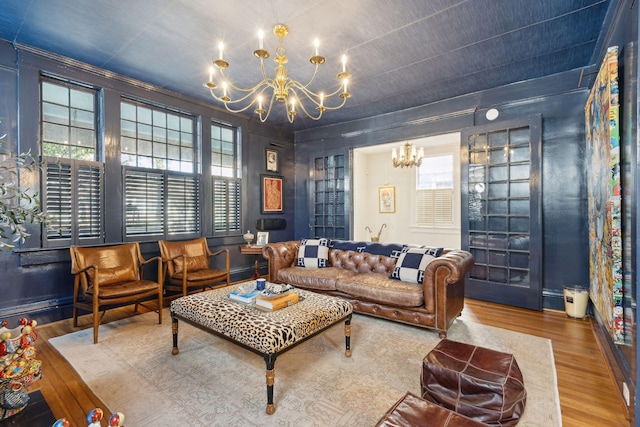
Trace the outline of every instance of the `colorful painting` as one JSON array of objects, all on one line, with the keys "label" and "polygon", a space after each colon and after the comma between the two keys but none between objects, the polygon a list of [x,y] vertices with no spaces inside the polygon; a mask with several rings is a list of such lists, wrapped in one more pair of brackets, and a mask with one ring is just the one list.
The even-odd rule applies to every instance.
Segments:
[{"label": "colorful painting", "polygon": [[618,85],[618,47],[609,47],[585,107],[586,138],[587,148],[589,236],[590,252],[590,295],[594,305],[615,343],[624,344],[624,333],[622,271],[621,191],[620,178],[619,90]]},{"label": "colorful painting", "polygon": [[283,204],[283,177],[279,176],[262,175],[262,183],[261,192],[262,198],[261,213],[284,213]]}]

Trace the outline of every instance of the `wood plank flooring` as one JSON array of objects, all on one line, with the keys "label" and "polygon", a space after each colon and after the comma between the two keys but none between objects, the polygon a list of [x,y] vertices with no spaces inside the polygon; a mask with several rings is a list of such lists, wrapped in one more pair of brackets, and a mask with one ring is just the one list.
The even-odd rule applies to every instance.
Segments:
[{"label": "wood plank flooring", "polygon": [[[466,300],[462,318],[484,324],[551,339],[553,344],[563,422],[564,427],[630,426],[625,416],[623,403],[613,385],[607,366],[593,334],[590,321],[567,318],[563,311],[545,311],[539,312],[472,300]],[[96,407],[103,408],[106,417],[119,408],[109,408],[97,398],[60,354],[48,343],[48,339],[84,328],[90,328],[91,316],[83,316],[79,328],[74,328],[71,319],[38,326],[37,355],[43,364],[43,379],[31,385],[29,391],[40,390],[56,418],[66,417],[72,425],[86,425],[86,413]],[[134,315],[133,306],[108,311],[104,319],[105,323]],[[167,323],[171,319],[162,319]]]}]

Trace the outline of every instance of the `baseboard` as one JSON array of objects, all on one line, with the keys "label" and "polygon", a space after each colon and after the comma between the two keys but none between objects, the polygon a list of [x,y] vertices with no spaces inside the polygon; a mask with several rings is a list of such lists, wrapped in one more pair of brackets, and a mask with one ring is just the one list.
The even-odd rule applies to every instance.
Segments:
[{"label": "baseboard", "polygon": [[[623,413],[628,420],[630,420],[630,425],[635,425],[634,420],[635,404],[634,400],[636,384],[634,378],[630,369],[625,369],[626,364],[619,354],[608,333],[602,326],[597,310],[594,310],[594,315],[591,319],[592,328],[598,345],[603,355],[612,381],[617,392]],[[629,388],[630,398],[630,405],[627,407],[623,394],[623,383],[626,383]]]}]

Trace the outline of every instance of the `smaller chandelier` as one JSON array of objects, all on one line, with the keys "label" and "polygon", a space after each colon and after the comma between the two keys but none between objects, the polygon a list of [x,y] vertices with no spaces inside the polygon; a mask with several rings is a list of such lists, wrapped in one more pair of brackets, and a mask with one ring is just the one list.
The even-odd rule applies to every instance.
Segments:
[{"label": "smaller chandelier", "polygon": [[[263,36],[262,30],[258,32],[259,46],[253,53],[260,61],[262,80],[253,86],[248,88],[235,87],[223,72],[229,67],[229,63],[223,59],[224,44],[219,43],[219,58],[213,61],[214,66],[209,69],[209,80],[203,84],[209,90],[212,97],[223,103],[226,109],[233,113],[240,113],[254,106],[258,107],[254,111],[258,116],[261,122],[265,122],[270,114],[275,100],[283,104],[289,122],[293,123],[296,114],[300,111],[313,120],[319,120],[325,110],[336,110],[342,107],[351,95],[348,91],[348,81],[351,76],[346,70],[346,55],[342,55],[342,71],[336,75],[339,82],[338,88],[331,93],[315,92],[309,89],[317,74],[319,65],[325,63],[325,58],[319,55],[319,42],[316,38],[314,54],[309,60],[315,69],[309,81],[305,84],[289,77],[285,65],[289,62],[282,42],[289,30],[286,25],[279,24],[274,27],[273,31],[280,41],[276,49],[274,77],[270,77],[266,75],[264,60],[270,57],[270,53],[264,49]],[[217,68],[220,74],[218,94],[214,91],[218,86],[214,81],[214,72]],[[329,100],[336,95],[342,100],[332,105]],[[232,92],[240,92],[239,97],[232,99]]]},{"label": "smaller chandelier", "polygon": [[392,153],[392,161],[394,167],[403,167],[421,166],[424,155],[424,149],[421,147],[417,149],[408,142],[406,142],[402,148],[393,148]]}]

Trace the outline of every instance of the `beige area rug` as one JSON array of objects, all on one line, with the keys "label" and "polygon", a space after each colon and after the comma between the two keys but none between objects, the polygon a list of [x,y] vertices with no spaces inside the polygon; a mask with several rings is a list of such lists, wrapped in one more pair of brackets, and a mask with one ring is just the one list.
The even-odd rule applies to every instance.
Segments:
[{"label": "beige area rug", "polygon": [[[100,343],[92,345],[92,330],[88,329],[52,339],[51,343],[72,365],[97,396],[113,411],[124,412],[129,427],[168,426],[374,426],[386,411],[408,390],[420,395],[420,375],[423,357],[440,341],[436,332],[357,314],[353,316],[351,340],[352,358],[344,355],[344,328],[342,323],[278,357],[275,364],[274,402],[277,410],[272,416],[265,413],[266,400],[265,363],[262,357],[183,322],[179,324],[179,355],[172,355],[171,319],[167,310],[164,323],[158,326],[156,313],[148,313],[100,326]],[[457,319],[447,338],[514,354],[523,374],[528,394],[526,409],[518,427],[549,427],[562,425],[555,368],[550,340]]]}]

